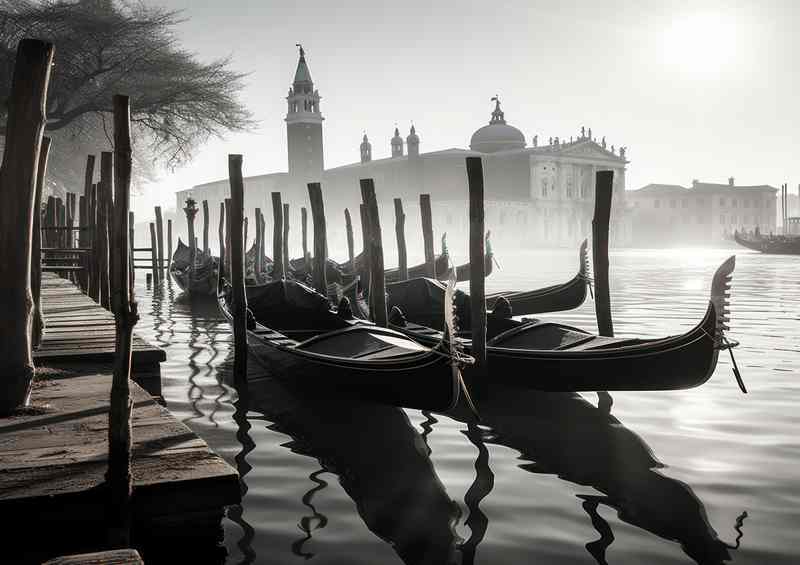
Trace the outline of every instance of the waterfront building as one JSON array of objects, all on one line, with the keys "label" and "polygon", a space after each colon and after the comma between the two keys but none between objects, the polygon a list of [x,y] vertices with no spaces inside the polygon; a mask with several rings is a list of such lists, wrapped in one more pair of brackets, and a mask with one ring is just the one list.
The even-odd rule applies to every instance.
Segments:
[{"label": "waterfront building", "polygon": [[[399,127],[388,130],[394,134],[385,142],[389,157],[374,159],[373,145],[366,133],[352,145],[357,162],[324,169],[322,117],[320,106],[321,97],[313,82],[302,46],[294,80],[287,96],[287,115],[288,171],[245,178],[246,214],[259,205],[271,219],[270,191],[282,191],[284,202],[290,202],[295,210],[308,202],[306,182],[321,182],[325,197],[330,237],[336,240],[342,230],[341,209],[347,206],[358,224],[359,179],[374,178],[384,227],[393,226],[392,198],[402,197],[407,217],[407,233],[414,234],[419,223],[419,194],[431,193],[435,230],[440,234],[445,231],[453,237],[463,237],[468,230],[468,196],[465,156],[481,156],[484,165],[487,227],[493,231],[495,241],[505,239],[520,246],[574,245],[590,234],[594,203],[595,172],[605,170],[615,171],[611,235],[612,243],[627,243],[631,237],[625,202],[626,148],[608,145],[604,136],[598,141],[586,127],[568,140],[553,136],[546,144],[540,144],[535,134],[527,144],[524,133],[507,122],[498,96],[491,99],[494,105],[489,121],[473,133],[468,148],[455,148],[426,152],[421,152],[421,136],[413,124],[404,140]],[[177,192],[178,210],[189,193],[198,201],[208,199],[214,211],[229,191],[228,180],[220,180]]]},{"label": "waterfront building", "polygon": [[754,231],[757,227],[763,234],[776,233],[777,203],[777,188],[767,185],[736,185],[732,176],[727,183],[710,183],[693,180],[690,187],[666,184],[649,184],[639,189],[628,192],[627,199],[629,203],[633,245],[640,247],[682,244],[712,244],[731,239],[734,230]]}]

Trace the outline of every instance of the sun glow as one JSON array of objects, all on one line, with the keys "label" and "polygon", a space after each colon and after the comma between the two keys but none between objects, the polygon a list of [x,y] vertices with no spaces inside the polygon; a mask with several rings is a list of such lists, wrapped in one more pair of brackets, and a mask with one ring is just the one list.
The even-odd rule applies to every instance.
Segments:
[{"label": "sun glow", "polygon": [[700,75],[713,75],[728,68],[735,58],[737,49],[737,26],[731,17],[717,13],[697,13],[675,17],[665,32],[663,38],[663,50],[665,62],[683,71]]}]

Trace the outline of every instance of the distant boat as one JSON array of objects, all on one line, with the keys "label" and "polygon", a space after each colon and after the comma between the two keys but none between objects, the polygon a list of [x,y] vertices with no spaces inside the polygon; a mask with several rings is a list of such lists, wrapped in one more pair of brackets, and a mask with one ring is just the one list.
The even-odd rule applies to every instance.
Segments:
[{"label": "distant boat", "polygon": [[[695,327],[683,334],[658,339],[614,338],[597,336],[578,328],[554,322],[535,320],[520,321],[494,314],[488,316],[487,353],[491,380],[530,389],[552,391],[639,390],[668,390],[689,388],[701,385],[711,377],[716,366],[719,351],[728,347],[724,335],[729,317],[728,307],[729,283],[735,264],[733,255],[719,267],[713,278],[710,298],[705,316]],[[398,308],[390,317],[390,326],[424,344],[428,345],[442,340],[442,332],[406,319]],[[461,343],[468,354],[471,349],[470,328],[462,326]]]},{"label": "distant boat", "polygon": [[172,277],[183,292],[196,295],[213,295],[216,288],[217,270],[218,259],[198,249],[196,250],[194,272],[190,269],[191,259],[191,249],[178,238],[177,247],[173,254],[169,270]]},{"label": "distant boat", "polygon": [[734,238],[737,243],[747,248],[767,254],[777,254],[800,255],[800,236],[789,236],[773,235],[765,236],[760,234],[748,235],[735,231]]}]

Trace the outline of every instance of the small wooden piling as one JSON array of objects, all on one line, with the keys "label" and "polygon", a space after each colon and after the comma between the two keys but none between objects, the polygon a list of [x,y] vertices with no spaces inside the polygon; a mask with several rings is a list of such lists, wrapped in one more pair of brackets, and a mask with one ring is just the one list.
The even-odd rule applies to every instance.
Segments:
[{"label": "small wooden piling", "polygon": [[163,222],[162,210],[161,206],[155,206],[155,220],[157,244],[157,254],[159,277],[160,281],[164,279],[165,272],[164,267],[164,245]]},{"label": "small wooden piling", "polygon": [[290,260],[288,242],[289,242],[290,220],[290,205],[287,203],[283,203],[283,224],[282,247],[282,256],[284,267],[284,271],[288,272],[290,268]]},{"label": "small wooden piling", "polygon": [[[131,288],[133,288],[135,283],[135,266],[134,258],[135,236],[135,229],[134,212],[129,210],[128,220],[129,232],[130,274],[130,280]],[[113,306],[113,288],[112,291],[112,308]],[[111,237],[113,238],[113,225],[112,228],[112,233]]]},{"label": "small wooden piling", "polygon": [[264,268],[263,259],[264,251],[262,247],[262,233],[263,227],[261,217],[262,216],[260,207],[256,207],[254,213],[255,235],[253,247],[255,251],[255,255],[253,265],[254,272],[257,281]]},{"label": "small wooden piling", "polygon": [[488,370],[486,344],[486,332],[487,326],[485,292],[484,235],[485,231],[484,190],[484,180],[481,157],[467,157],[466,162],[469,191],[470,245],[470,317],[472,337],[472,347],[471,354],[476,361],[469,372],[471,383],[478,398],[484,395],[488,377]]},{"label": "small wooden piling", "polygon": [[407,252],[404,227],[405,225],[405,215],[403,210],[402,201],[399,197],[394,199],[395,217],[395,228],[398,252],[398,276],[399,280],[404,281],[408,279]]},{"label": "small wooden piling", "polygon": [[224,265],[226,255],[225,234],[225,215],[226,215],[224,202],[220,202],[219,219],[218,235],[219,241],[219,259],[220,263]]},{"label": "small wooden piling", "polygon": [[[155,223],[150,221],[149,226],[150,233],[151,255],[151,271],[154,283],[154,284],[158,284],[159,280],[159,276],[157,264],[157,240],[155,230]],[[192,267],[190,264],[190,271]]]},{"label": "small wooden piling", "polygon": [[301,207],[301,223],[302,249],[304,264],[307,273],[310,271],[310,258],[308,250],[307,231],[307,224],[308,220],[306,207]]},{"label": "small wooden piling", "polygon": [[326,271],[327,255],[327,246],[326,242],[327,236],[323,197],[320,183],[308,183],[307,187],[309,194],[314,232],[313,248],[314,250],[312,279],[314,288],[323,295],[327,296],[327,275]]},{"label": "small wooden piling", "polygon": [[76,197],[75,193],[67,192],[66,197],[67,197],[66,204],[66,227],[68,228],[66,231],[66,248],[74,248],[74,241],[75,243],[73,228],[75,223],[76,201]]},{"label": "small wooden piling", "polygon": [[603,336],[613,337],[614,333],[611,311],[609,280],[609,260],[608,256],[609,236],[609,228],[613,188],[613,171],[597,171],[596,176],[595,200],[594,217],[592,223],[592,239],[595,292],[595,308],[599,334]]},{"label": "small wooden piling", "polygon": [[367,210],[369,230],[370,262],[370,279],[371,283],[370,290],[370,302],[373,321],[379,326],[388,327],[388,321],[382,240],[378,207],[373,178],[359,179],[363,199]]},{"label": "small wooden piling", "polygon": [[41,200],[48,161],[51,138],[43,136],[38,159],[35,193],[33,205],[32,251],[30,271],[33,306],[32,346],[37,349],[41,343],[44,324],[41,307],[41,280],[42,276],[41,263],[41,253],[42,239],[41,222],[42,218],[41,209]]},{"label": "small wooden piling", "polygon": [[[66,223],[65,205],[62,198],[57,197],[55,201],[56,203],[56,221],[55,226],[59,228],[64,228]],[[55,239],[55,246],[62,249],[65,247],[64,242],[64,237],[65,233],[63,229],[59,229],[54,231]]]},{"label": "small wooden piling", "polygon": [[262,267],[265,271],[266,266],[263,258],[266,252],[266,220],[263,211],[260,215],[261,229],[261,236],[260,247],[262,255]]},{"label": "small wooden piling", "polygon": [[172,254],[172,219],[168,219],[167,222],[167,269],[171,268]]},{"label": "small wooden piling", "polygon": [[210,255],[209,238],[209,228],[210,220],[209,205],[207,200],[202,200],[203,220],[203,251],[206,255]]},{"label": "small wooden piling", "polygon": [[273,234],[273,272],[272,276],[273,280],[280,280],[284,278],[283,241],[282,243],[283,231],[283,210],[280,192],[271,192],[274,225]]},{"label": "small wooden piling", "polygon": [[[90,224],[88,216],[91,191],[94,175],[95,159],[95,155],[87,155],[84,178],[84,191],[83,196],[85,204],[84,212],[80,219],[80,227],[89,228]],[[83,248],[87,248],[91,246],[90,229],[85,229],[80,231],[79,240],[79,246]]]},{"label": "small wooden piling", "polygon": [[98,186],[97,209],[97,250],[99,270],[99,280],[100,290],[99,294],[101,307],[111,310],[109,268],[110,255],[109,250],[109,226],[110,220],[109,216],[111,205],[113,201],[113,154],[109,152],[102,152],[100,162],[100,182]]},{"label": "small wooden piling", "polygon": [[372,282],[371,271],[371,255],[369,243],[370,235],[370,230],[368,213],[366,205],[362,203],[359,207],[362,237],[362,256],[363,260],[358,274],[362,277],[362,284],[363,288],[367,289],[368,299],[368,306],[372,311],[372,297],[371,286]]},{"label": "small wooden piling", "polygon": [[232,230],[231,221],[231,209],[232,203],[230,198],[225,198],[225,251],[226,249],[225,258],[225,271],[230,273],[231,265],[231,228]]},{"label": "small wooden piling", "polygon": [[[87,232],[86,227],[87,223],[87,198],[83,195],[79,195],[79,220],[78,225],[81,228],[78,233],[78,246],[85,249],[88,245],[86,236]],[[84,293],[88,293],[88,254],[84,253],[81,256],[81,264],[82,270],[78,278],[80,287]]]},{"label": "small wooden piling", "polygon": [[184,211],[187,221],[187,234],[190,250],[190,263],[189,280],[191,281],[195,280],[195,274],[197,251],[197,240],[195,236],[194,223],[195,217],[197,213],[197,208],[196,203],[191,197],[186,199]]},{"label": "small wooden piling", "polygon": [[244,187],[242,173],[242,156],[231,154],[229,158],[229,177],[231,196],[230,202],[231,236],[231,283],[233,288],[234,350],[234,373],[237,384],[246,384],[247,372],[247,307],[245,287],[244,254],[241,228],[243,224],[244,206]]},{"label": "small wooden piling", "polygon": [[[56,200],[54,196],[48,196],[47,203],[45,209],[45,227],[55,227],[56,223]],[[47,247],[55,247],[54,237],[55,233],[54,230],[47,230],[44,235],[45,239],[45,243]]]},{"label": "small wooden piling", "polygon": [[97,226],[97,207],[98,189],[96,183],[91,186],[89,204],[89,227],[92,252],[90,258],[90,271],[89,296],[96,302],[100,302],[99,252],[99,244],[98,240],[99,236],[99,232]]},{"label": "small wooden piling", "polygon": [[114,272],[112,276],[113,292],[112,304],[115,316],[116,346],[109,416],[109,457],[107,478],[109,489],[108,519],[110,544],[115,548],[128,546],[130,542],[130,499],[132,486],[131,465],[131,454],[132,402],[130,392],[130,377],[133,328],[138,319],[137,309],[130,273],[130,243],[128,239],[128,220],[132,159],[130,139],[130,104],[127,96],[115,95],[113,99],[114,133],[114,186],[115,190],[113,232],[113,252],[119,260],[113,261]]},{"label": "small wooden piling", "polygon": [[346,233],[348,253],[348,260],[350,267],[352,273],[356,273],[356,269],[354,255],[354,242],[352,222],[349,209],[345,208],[344,210]]},{"label": "small wooden piling", "polygon": [[432,216],[430,194],[421,194],[419,198],[421,214],[426,272],[427,276],[436,279],[436,271],[434,246]]},{"label": "small wooden piling", "polygon": [[246,251],[247,246],[248,236],[248,218],[245,216],[243,219],[243,245]]}]

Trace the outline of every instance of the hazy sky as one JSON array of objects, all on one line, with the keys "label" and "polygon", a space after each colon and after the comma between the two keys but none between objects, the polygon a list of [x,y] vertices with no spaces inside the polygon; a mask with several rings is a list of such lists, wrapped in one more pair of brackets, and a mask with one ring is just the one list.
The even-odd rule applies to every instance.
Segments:
[{"label": "hazy sky", "polygon": [[146,0],[151,4],[182,10],[187,20],[178,30],[183,46],[205,60],[231,55],[235,69],[250,73],[242,97],[259,122],[254,131],[208,142],[190,164],[164,177],[135,199],[134,208],[147,215],[155,201],[174,207],[173,191],[227,176],[227,153],[244,153],[245,175],[286,171],[285,97],[297,64],[296,42],[303,42],[313,80],[322,97],[326,167],[358,161],[361,135],[368,133],[376,159],[389,156],[389,141],[396,123],[404,136],[413,121],[421,140],[421,152],[468,145],[472,132],[489,121],[493,96],[499,93],[507,121],[522,131],[529,145],[534,134],[543,142],[553,135],[567,140],[584,125],[611,144],[628,146],[628,189],[655,182],[689,185],[693,178],[721,182],[734,175],[738,184],[800,184],[800,1],[681,2],[632,0],[579,1],[375,0],[236,0],[204,2],[193,0]]}]

